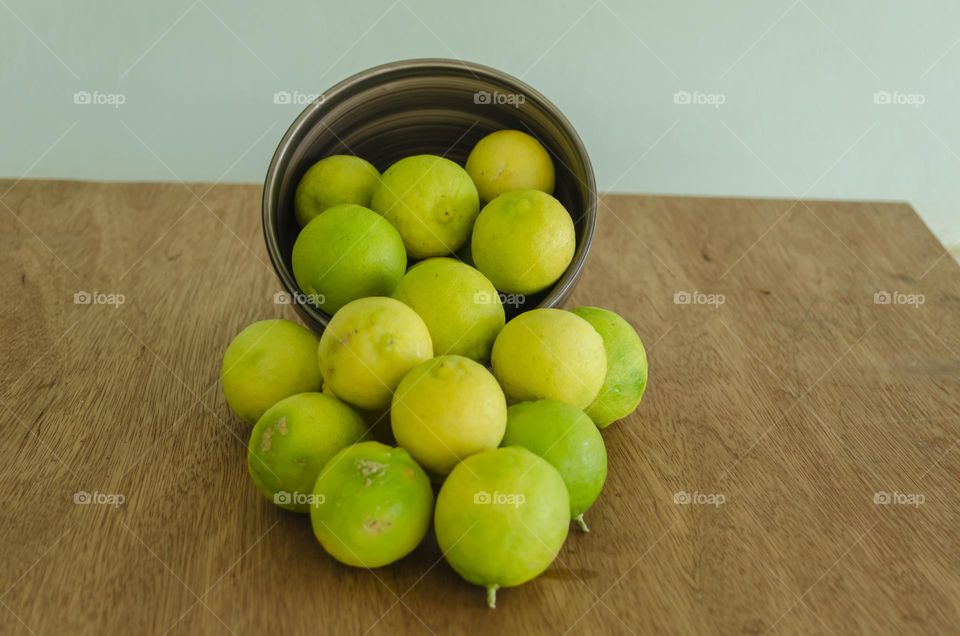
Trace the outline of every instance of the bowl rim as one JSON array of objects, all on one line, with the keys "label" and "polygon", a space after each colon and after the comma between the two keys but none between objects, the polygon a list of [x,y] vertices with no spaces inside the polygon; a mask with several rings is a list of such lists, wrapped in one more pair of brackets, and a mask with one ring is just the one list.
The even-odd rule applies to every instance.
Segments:
[{"label": "bowl rim", "polygon": [[333,317],[312,304],[299,302],[300,291],[292,272],[285,266],[275,225],[271,220],[280,212],[274,209],[273,198],[279,187],[293,151],[293,139],[298,138],[303,128],[311,124],[316,112],[322,109],[326,103],[359,84],[379,76],[411,70],[426,70],[465,71],[478,79],[484,76],[510,87],[519,93],[531,97],[545,108],[561,127],[572,143],[575,153],[583,159],[586,181],[582,180],[567,166],[572,175],[588,189],[588,203],[580,218],[574,220],[583,222],[583,233],[575,248],[573,260],[564,273],[552,286],[547,294],[536,306],[526,310],[558,307],[567,299],[582,274],[596,232],[598,195],[593,167],[585,146],[576,130],[559,108],[545,96],[522,80],[495,68],[465,60],[449,58],[414,58],[389,62],[371,67],[348,76],[321,93],[323,99],[311,101],[286,130],[273,154],[268,167],[261,196],[261,223],[268,254],[274,270],[295,309],[311,328],[324,329]]}]

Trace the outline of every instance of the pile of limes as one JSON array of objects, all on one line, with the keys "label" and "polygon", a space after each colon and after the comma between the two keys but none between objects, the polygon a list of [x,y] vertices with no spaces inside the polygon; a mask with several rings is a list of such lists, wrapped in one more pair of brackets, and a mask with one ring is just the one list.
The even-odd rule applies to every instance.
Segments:
[{"label": "pile of limes", "polygon": [[425,537],[432,517],[438,544],[448,562],[466,581],[486,587],[491,607],[498,588],[517,586],[541,574],[557,556],[573,521],[586,532],[584,515],[600,494],[608,469],[601,429],[633,412],[641,400],[647,381],[647,358],[638,334],[621,316],[601,308],[533,309],[506,322],[501,295],[524,295],[546,290],[561,277],[573,258],[576,237],[570,214],[552,195],[556,175],[550,155],[533,136],[506,129],[480,139],[463,167],[438,155],[402,158],[381,174],[362,158],[340,155],[323,158],[305,173],[295,193],[295,215],[302,228],[293,248],[292,267],[301,292],[333,317],[321,337],[288,320],[255,322],[236,336],[223,357],[222,380],[226,400],[237,416],[254,425],[248,447],[248,470],[257,489],[282,509],[309,514],[315,535],[328,554],[348,565],[372,568],[392,563],[410,553]]}]

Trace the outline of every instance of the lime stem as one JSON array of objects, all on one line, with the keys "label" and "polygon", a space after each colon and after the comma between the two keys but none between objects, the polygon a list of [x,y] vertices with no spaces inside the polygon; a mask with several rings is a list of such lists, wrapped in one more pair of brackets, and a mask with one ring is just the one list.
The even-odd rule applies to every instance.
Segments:
[{"label": "lime stem", "polygon": [[577,515],[574,519],[581,531],[586,533],[590,531],[585,521],[582,513]]},{"label": "lime stem", "polygon": [[496,606],[496,593],[500,586],[497,584],[491,584],[486,587],[487,593],[487,604],[489,608],[494,609]]}]

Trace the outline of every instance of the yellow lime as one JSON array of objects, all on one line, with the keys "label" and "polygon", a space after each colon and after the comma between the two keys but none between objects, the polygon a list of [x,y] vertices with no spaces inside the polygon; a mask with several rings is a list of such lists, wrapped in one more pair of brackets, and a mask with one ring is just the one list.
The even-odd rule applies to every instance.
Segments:
[{"label": "yellow lime", "polygon": [[526,401],[544,399],[558,400],[583,409],[595,399],[603,383],[606,371],[606,355],[602,338],[587,321],[569,312],[556,309],[536,309],[521,314],[507,323],[495,341],[492,353],[492,368],[510,401]]},{"label": "yellow lime", "polygon": [[476,267],[501,291],[522,294],[530,294],[544,290],[560,278],[573,259],[576,243],[574,225],[571,217],[561,203],[548,194],[535,190],[521,190],[502,194],[485,206],[477,218],[472,237],[471,254]]},{"label": "yellow lime", "polygon": [[221,369],[223,393],[232,411],[244,421],[253,425],[266,410],[282,399],[294,394],[320,390],[322,382],[316,356],[318,342],[316,336],[303,326],[286,320],[276,319],[253,323],[240,332],[233,340],[225,352]]},{"label": "yellow lime", "polygon": [[301,227],[305,226],[315,217],[330,207],[348,203],[369,207],[373,190],[379,178],[379,173],[373,165],[358,157],[346,155],[333,155],[320,160],[307,170],[297,187],[294,200],[296,218]]},{"label": "yellow lime", "polygon": [[460,460],[480,451],[497,447],[503,438],[507,415],[505,397],[496,380],[485,367],[470,359],[459,355],[446,355],[434,358],[417,366],[407,374],[396,389],[391,408],[392,430],[399,445],[407,450],[421,466],[438,475],[447,475]]},{"label": "yellow lime", "polygon": [[433,356],[433,351],[429,331],[421,318],[409,307],[397,300],[385,297],[370,297],[352,301],[339,310],[333,317],[320,338],[319,349],[319,365],[325,382],[334,395],[355,406],[370,410],[383,409],[389,405],[393,391],[410,369]]},{"label": "yellow lime", "polygon": [[512,191],[532,189],[552,194],[555,183],[555,172],[553,163],[549,154],[542,144],[534,137],[524,132],[516,130],[501,130],[483,137],[470,152],[466,164],[466,170],[476,185],[482,201],[491,201],[501,194]]}]

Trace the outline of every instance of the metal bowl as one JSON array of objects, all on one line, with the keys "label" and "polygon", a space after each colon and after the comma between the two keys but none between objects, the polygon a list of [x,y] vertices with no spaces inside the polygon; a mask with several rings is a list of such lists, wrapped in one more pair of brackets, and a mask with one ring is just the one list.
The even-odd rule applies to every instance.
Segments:
[{"label": "metal bowl", "polygon": [[293,274],[291,260],[293,244],[300,229],[294,215],[294,191],[304,173],[316,161],[331,154],[353,154],[371,162],[382,172],[398,159],[417,154],[440,154],[463,165],[472,147],[485,135],[500,129],[518,129],[537,137],[551,154],[557,172],[554,196],[565,206],[574,220],[577,244],[573,260],[562,277],[547,291],[525,297],[509,296],[504,303],[508,318],[533,307],[559,307],[569,296],[581,273],[595,232],[597,199],[594,173],[587,153],[576,131],[558,109],[536,90],[506,73],[477,64],[448,59],[418,59],[390,63],[365,70],[338,83],[308,105],[285,133],[270,163],[263,190],[262,221],[267,250],[279,278],[297,312],[312,330],[320,333],[332,317],[312,304],[300,293]]}]

